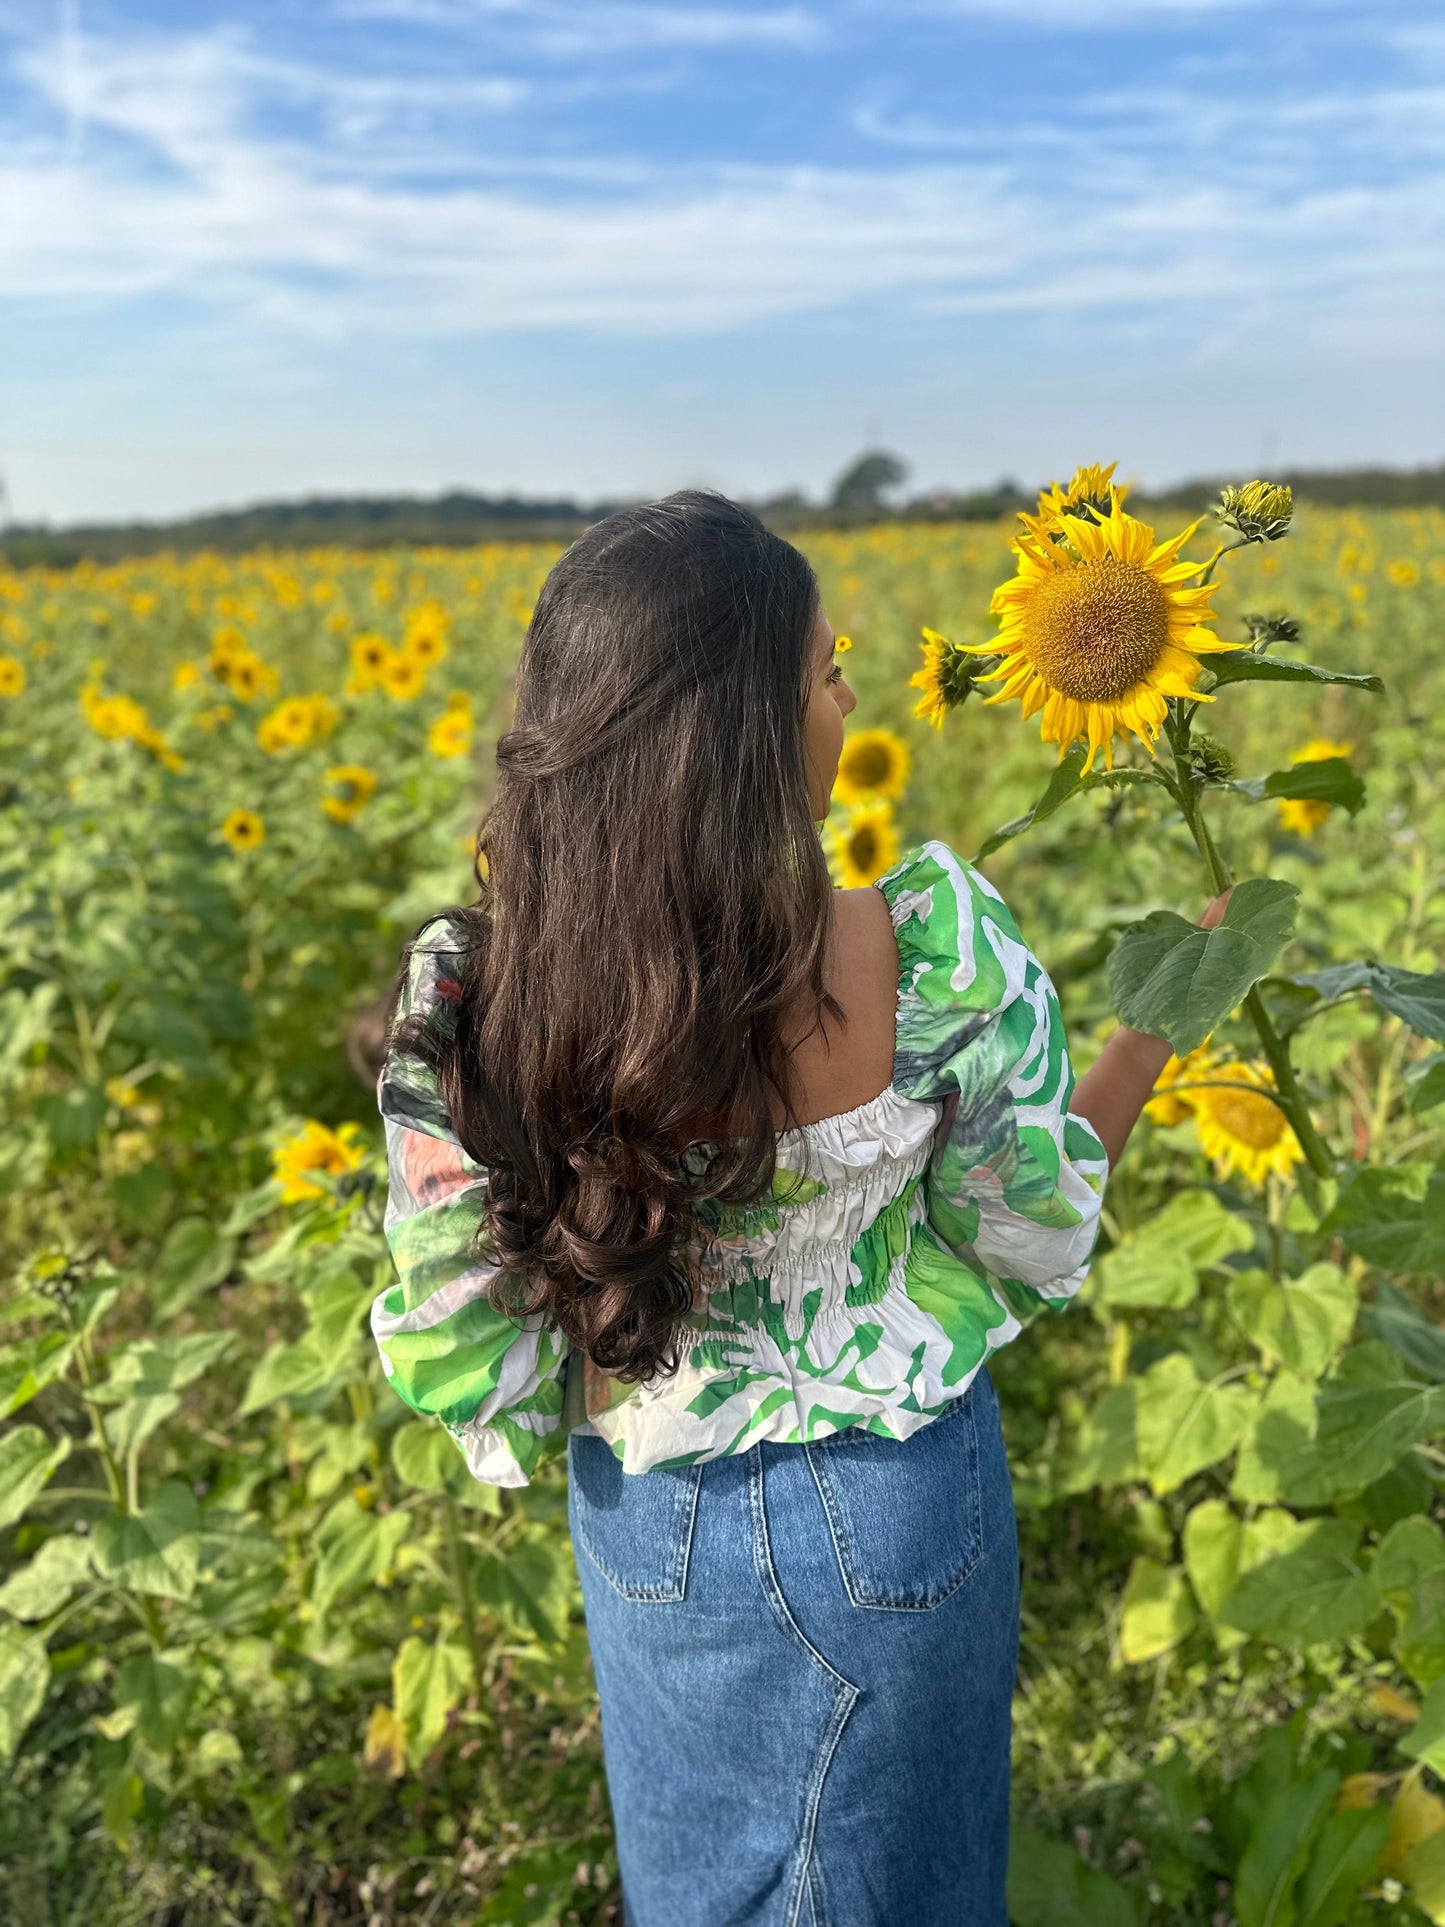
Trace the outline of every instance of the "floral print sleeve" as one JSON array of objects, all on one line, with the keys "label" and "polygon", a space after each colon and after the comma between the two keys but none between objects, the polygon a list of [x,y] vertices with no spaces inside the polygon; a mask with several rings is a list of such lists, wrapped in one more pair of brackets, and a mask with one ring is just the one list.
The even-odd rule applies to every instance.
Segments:
[{"label": "floral print sleeve", "polygon": [[[438,1418],[464,1453],[475,1478],[501,1487],[526,1485],[544,1444],[559,1431],[567,1341],[544,1329],[541,1318],[512,1319],[494,1309],[487,1294],[498,1268],[477,1246],[486,1206],[486,1171],[468,1157],[456,1140],[433,1073],[420,1057],[395,1049],[388,1054],[377,1089],[385,1129],[390,1177],[385,1227],[398,1278],[372,1305],[371,1326],[390,1387],[416,1412]],[[419,1014],[444,1027],[458,989],[452,971],[458,959],[443,933],[415,951],[397,1015],[403,1018]]]},{"label": "floral print sleeve", "polygon": [[1062,1307],[1083,1282],[1096,1236],[1108,1158],[1091,1125],[1068,1109],[1075,1085],[1055,986],[1026,944],[995,886],[945,844],[935,839],[878,881],[892,914],[902,970],[895,1083],[907,1096],[944,1102],[944,1115],[928,1175],[928,1224],[951,1253],[985,1276],[1020,1322],[1044,1305]]}]

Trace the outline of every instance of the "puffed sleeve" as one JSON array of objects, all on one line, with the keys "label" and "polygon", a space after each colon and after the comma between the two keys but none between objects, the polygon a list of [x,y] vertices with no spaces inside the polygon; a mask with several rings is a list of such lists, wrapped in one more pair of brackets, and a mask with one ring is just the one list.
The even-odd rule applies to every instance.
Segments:
[{"label": "puffed sleeve", "polygon": [[890,907],[901,958],[895,1084],[904,1095],[945,1102],[928,1175],[928,1216],[935,1234],[960,1259],[986,1274],[1021,1321],[1045,1305],[1062,1307],[1084,1282],[1097,1232],[1109,1159],[1088,1121],[1069,1112],[1075,1082],[1056,991],[1045,969],[1025,944],[1000,892],[967,861],[935,838],[878,880]]},{"label": "puffed sleeve", "polygon": [[[390,1387],[417,1413],[437,1417],[464,1453],[471,1472],[481,1482],[501,1486],[526,1485],[543,1446],[561,1425],[566,1340],[544,1328],[541,1318],[515,1319],[496,1311],[487,1294],[499,1267],[477,1248],[486,1208],[487,1170],[470,1159],[456,1140],[433,1072],[421,1057],[395,1046],[388,1053],[378,1082],[378,1102],[385,1126],[389,1173],[385,1231],[398,1278],[371,1306],[371,1328]],[[398,1012],[399,1021],[420,1014],[430,1022],[445,1026],[458,993],[456,944],[444,924],[439,938],[414,949]]]}]

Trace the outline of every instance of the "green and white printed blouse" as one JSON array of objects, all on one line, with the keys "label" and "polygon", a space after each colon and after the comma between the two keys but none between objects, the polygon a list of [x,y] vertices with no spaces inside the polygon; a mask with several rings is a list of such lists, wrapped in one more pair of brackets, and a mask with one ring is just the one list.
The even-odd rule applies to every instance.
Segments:
[{"label": "green and white printed blouse", "polygon": [[[933,838],[908,853],[875,883],[888,901],[900,958],[894,1075],[886,1091],[857,1108],[780,1134],[773,1195],[743,1210],[704,1204],[711,1285],[692,1319],[676,1375],[630,1385],[599,1371],[538,1319],[509,1319],[492,1308],[486,1292],[497,1268],[477,1252],[488,1174],[457,1145],[433,1075],[417,1057],[393,1049],[378,1081],[391,1173],[386,1229],[399,1280],[374,1301],[370,1322],[390,1385],[413,1410],[440,1418],[481,1482],[525,1485],[541,1453],[575,1429],[603,1436],[628,1472],[675,1467],[744,1450],[759,1440],[807,1441],[853,1426],[901,1439],[934,1419],[1041,1306],[1062,1307],[1086,1278],[1109,1162],[1093,1129],[1068,1109],[1075,1084],[1055,989],[993,885],[945,844]],[[457,992],[446,928],[415,954],[400,1014],[431,1013],[442,1023]]]}]

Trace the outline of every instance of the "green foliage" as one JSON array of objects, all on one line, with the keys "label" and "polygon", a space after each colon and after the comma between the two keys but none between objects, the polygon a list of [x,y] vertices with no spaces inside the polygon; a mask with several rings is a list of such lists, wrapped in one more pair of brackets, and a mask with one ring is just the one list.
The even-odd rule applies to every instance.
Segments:
[{"label": "green foliage", "polygon": [[[466,893],[476,771],[425,748],[440,699],[351,698],[332,742],[268,757],[254,740],[260,705],[209,731],[197,719],[224,691],[170,697],[170,670],[235,622],[298,689],[342,690],[349,637],[435,596],[453,616],[443,683],[471,697],[483,743],[505,726],[520,623],[554,550],[274,558],[0,581],[35,642],[26,697],[0,712],[0,1234],[8,1279],[0,1318],[0,1856],[23,1918],[604,1922],[618,1901],[590,1667],[556,1469],[519,1493],[477,1485],[444,1429],[409,1417],[385,1389],[364,1311],[386,1277],[380,1136],[368,1121],[359,1161],[286,1204],[271,1159],[304,1120],[372,1119],[352,1026],[385,992],[411,922]],[[1392,1920],[1445,1919],[1445,1829],[1430,1833],[1445,1752],[1445,1572],[1439,1494],[1445,1378],[1440,945],[1445,805],[1438,765],[1436,522],[1365,516],[1292,536],[1245,607],[1284,595],[1306,624],[1317,670],[1247,650],[1208,658],[1218,699],[1208,718],[1253,781],[1199,757],[1187,788],[1244,876],[1219,933],[1190,923],[1213,888],[1183,817],[1168,751],[1091,772],[971,704],[935,733],[909,721],[918,624],[972,637],[1005,555],[998,528],[823,536],[810,545],[867,719],[910,730],[923,811],[901,827],[978,850],[1057,980],[1080,1071],[1117,1016],[1240,1056],[1256,1052],[1252,996],[1274,1015],[1328,1159],[1314,1195],[1210,1168],[1188,1124],[1141,1126],[1109,1184],[1107,1226],[1084,1305],[997,1355],[1026,1562],[1012,1910],[1016,1923],[1364,1923],[1404,1884]],[[84,728],[77,697],[100,653],[108,685],[144,700],[187,767]],[[377,769],[379,791],[353,823],[330,822],[317,803],[329,761]],[[233,806],[264,814],[266,843],[243,858],[216,835]],[[1287,763],[1309,733],[1355,738],[1350,762]],[[1287,829],[1276,805],[1293,798],[1337,807],[1312,839]],[[1397,595],[1381,565],[1408,552],[1424,579]]]}]

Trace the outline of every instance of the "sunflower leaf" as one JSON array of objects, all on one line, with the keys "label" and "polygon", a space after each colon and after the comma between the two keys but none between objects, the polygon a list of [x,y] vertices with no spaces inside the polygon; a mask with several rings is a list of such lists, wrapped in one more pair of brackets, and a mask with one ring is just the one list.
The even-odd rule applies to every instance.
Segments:
[{"label": "sunflower leaf", "polygon": [[1332,757],[1293,765],[1264,776],[1237,780],[1230,787],[1254,801],[1270,799],[1306,800],[1343,807],[1353,816],[1365,802],[1365,785],[1346,757]]},{"label": "sunflower leaf", "polygon": [[1362,675],[1330,670],[1309,664],[1255,654],[1252,650],[1243,650],[1210,654],[1207,666],[1216,686],[1239,681],[1266,681],[1344,685],[1361,688],[1374,693],[1383,693],[1384,685],[1380,677],[1373,674]]},{"label": "sunflower leaf", "polygon": [[1208,931],[1172,912],[1158,911],[1125,929],[1111,957],[1109,971],[1115,1009],[1125,1025],[1167,1039],[1181,1058],[1199,1046],[1215,1027],[1238,1006],[1252,986],[1270,969],[1292,937],[1298,892],[1296,886],[1272,879],[1253,877],[1235,886],[1220,924]]}]

